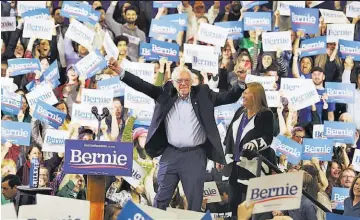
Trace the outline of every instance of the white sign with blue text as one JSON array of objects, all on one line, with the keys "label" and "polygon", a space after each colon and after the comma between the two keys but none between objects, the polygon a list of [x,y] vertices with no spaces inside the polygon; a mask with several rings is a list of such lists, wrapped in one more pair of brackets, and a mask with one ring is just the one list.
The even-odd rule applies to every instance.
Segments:
[{"label": "white sign with blue text", "polygon": [[16,17],[12,16],[14,17],[1,17],[1,32],[15,31],[16,27]]},{"label": "white sign with blue text", "polygon": [[314,125],[313,126],[313,138],[316,139],[322,139],[327,138],[324,135],[324,125],[322,124],[316,124]]},{"label": "white sign with blue text", "polygon": [[269,12],[244,12],[244,17],[243,26],[244,31],[252,30],[256,30],[259,29],[263,31],[271,31],[272,29],[272,24],[271,13]]},{"label": "white sign with blue text", "polygon": [[43,145],[42,147],[42,151],[47,152],[58,152],[62,153],[65,152],[65,140],[70,138],[70,134],[69,131],[60,130],[56,129],[47,129]]},{"label": "white sign with blue text", "polygon": [[100,51],[96,49],[96,50],[91,52],[75,64],[74,68],[77,73],[81,76],[81,75],[85,76],[86,79],[90,78],[102,70],[107,67],[107,62],[100,52]]},{"label": "white sign with blue text", "polygon": [[34,37],[40,39],[42,39],[51,40],[54,26],[54,21],[50,20],[35,19],[30,18],[26,19],[25,19],[22,38],[29,38]]},{"label": "white sign with blue text", "polygon": [[281,32],[263,32],[262,35],[263,50],[266,51],[276,51],[280,49],[283,51],[287,50],[288,51],[292,50],[291,32],[289,31],[283,31]]},{"label": "white sign with blue text", "polygon": [[134,160],[133,159],[132,170],[132,176],[129,176],[123,177],[125,181],[127,181],[132,187],[137,188],[143,181],[147,173],[145,171],[142,166],[141,166]]},{"label": "white sign with blue text", "polygon": [[246,74],[245,82],[246,84],[254,82],[258,82],[259,83],[263,86],[265,90],[274,90],[275,80],[276,82],[275,76],[260,76],[252,75],[248,74],[247,76]]},{"label": "white sign with blue text", "polygon": [[278,1],[277,4],[277,10],[279,10],[280,14],[281,15],[286,16],[290,16],[290,6],[301,8],[305,8],[305,1]]},{"label": "white sign with blue text", "polygon": [[193,54],[192,67],[193,69],[206,72],[206,73],[210,73],[217,74],[219,70],[218,69],[219,65],[218,62],[219,60],[217,55],[213,54],[199,53],[195,53],[197,54]]},{"label": "white sign with blue text", "polygon": [[326,54],[327,50],[327,37],[325,36],[321,36],[319,37],[313,38],[301,41],[300,49],[301,47],[301,53],[300,57],[304,57],[317,55],[322,54]]},{"label": "white sign with blue text", "polygon": [[119,50],[112,39],[111,38],[108,32],[106,31],[104,38],[103,46],[106,52],[107,56],[112,57],[117,60],[118,59],[119,51]]},{"label": "white sign with blue text", "polygon": [[332,139],[337,142],[349,144],[354,144],[355,139],[356,125],[355,123],[342,122],[330,121],[324,121],[324,134],[328,139]]},{"label": "white sign with blue text", "polygon": [[87,105],[101,107],[108,106],[112,104],[113,99],[114,95],[113,96],[113,91],[109,90],[91,89],[87,89],[83,88],[82,90],[81,97],[81,103]]},{"label": "white sign with blue text", "polygon": [[360,172],[360,149],[355,149],[353,159],[352,161],[353,169],[357,171],[358,172]]},{"label": "white sign with blue text", "polygon": [[281,100],[280,97],[280,92],[278,91],[265,91],[267,103],[270,108],[274,107],[275,108],[279,107],[280,103],[281,103],[280,100]]},{"label": "white sign with blue text", "polygon": [[97,82],[98,89],[103,90],[112,90],[114,94],[114,97],[117,97],[124,96],[124,93],[126,84],[122,82],[119,78],[120,77],[115,76],[108,79],[105,79]]},{"label": "white sign with blue text", "polygon": [[351,18],[355,18],[359,16],[360,16],[360,2],[356,1],[354,1],[352,2],[347,4],[346,9],[346,16]]},{"label": "white sign with blue text", "polygon": [[220,202],[222,201],[220,195],[218,188],[215,181],[211,181],[213,182],[204,182],[204,188],[203,195],[203,199],[207,199],[207,203],[211,203]]},{"label": "white sign with blue text", "polygon": [[197,40],[214,45],[222,47],[225,45],[225,42],[228,36],[228,29],[219,26],[215,26],[210,24],[205,23],[201,23],[199,29],[198,34],[198,38]]},{"label": "white sign with blue text", "polygon": [[246,196],[246,200],[254,202],[255,204],[253,211],[253,214],[268,212],[275,210],[294,210],[300,208],[302,193],[303,171],[295,172],[283,174],[272,175],[259,177],[250,179],[249,182]]},{"label": "white sign with blue text", "polygon": [[302,160],[310,160],[313,158],[317,158],[321,161],[331,161],[332,157],[333,149],[333,140],[329,139],[314,139],[304,138],[303,141],[303,145]]},{"label": "white sign with blue text", "polygon": [[65,121],[66,115],[65,113],[50,105],[40,100],[36,103],[33,115],[34,118],[43,122],[49,125],[54,128],[58,129]]},{"label": "white sign with blue text", "polygon": [[304,85],[313,83],[311,79],[292,78],[282,78],[281,81],[281,90],[285,91],[283,92],[293,91],[298,88],[299,88]]},{"label": "white sign with blue text", "polygon": [[46,1],[17,1],[16,3],[17,7],[17,11],[19,16],[22,16],[22,14],[28,11],[40,8],[46,8]]},{"label": "white sign with blue text", "polygon": [[256,6],[262,5],[268,3],[268,1],[240,1],[240,2],[242,6],[243,7],[249,9],[250,9]]},{"label": "white sign with blue text", "polygon": [[31,123],[18,122],[10,121],[6,121],[2,120],[1,123],[1,143],[3,144],[7,142],[9,142],[13,144],[18,145],[30,146],[31,130]]},{"label": "white sign with blue text", "polygon": [[326,31],[327,37],[327,41],[328,43],[335,42],[339,42],[337,41],[341,39],[344,40],[353,41],[354,39],[354,32],[355,24],[328,24],[327,27],[327,33]]},{"label": "white sign with blue text", "polygon": [[320,99],[314,84],[312,83],[310,84],[304,84],[300,87],[292,91],[289,91],[283,95],[288,99],[289,105],[290,106],[295,110],[299,110],[305,108],[314,104],[320,101]]},{"label": "white sign with blue text", "polygon": [[347,56],[349,56],[353,57],[353,60],[356,61],[360,61],[360,42],[356,41],[349,41],[340,39],[339,42],[339,55],[342,59],[346,59]]},{"label": "white sign with blue text", "polygon": [[324,23],[329,24],[345,24],[349,21],[344,13],[345,12],[332,10],[324,9],[319,9],[323,18],[324,18]]},{"label": "white sign with blue text", "polygon": [[[92,107],[92,106],[89,105],[79,104],[74,103],[72,106],[71,124],[79,123],[80,124],[83,126],[97,127],[98,123],[97,119],[96,118],[91,111]],[[100,111],[99,114],[101,114]]]},{"label": "white sign with blue text", "polygon": [[130,87],[126,87],[125,89],[124,98],[124,104],[125,108],[134,109],[139,109],[144,110],[149,109],[153,109],[155,105],[155,103],[152,98],[142,93],[135,90]]},{"label": "white sign with blue text", "polygon": [[193,55],[196,54],[214,54],[215,48],[216,47],[202,45],[188,44],[184,44],[183,56],[184,56],[185,63],[192,63],[193,59]]},{"label": "white sign with blue text", "polygon": [[235,40],[237,40],[243,38],[243,22],[241,21],[228,21],[226,22],[218,22],[214,23],[215,26],[219,26],[227,29],[228,33],[228,38]]},{"label": "white sign with blue text", "polygon": [[335,187],[333,187],[332,190],[331,200],[335,202],[336,205],[335,210],[344,210],[344,200],[349,197],[349,188]]},{"label": "white sign with blue text", "polygon": [[329,82],[325,82],[326,95],[327,93],[328,97],[328,100],[326,100],[330,103],[346,103],[350,104],[355,102],[355,84],[351,83],[343,83]]},{"label": "white sign with blue text", "polygon": [[70,24],[64,36],[82,45],[88,49],[92,49],[92,44],[95,36],[95,32],[84,25],[78,21],[74,19]]},{"label": "white sign with blue text", "polygon": [[50,105],[54,105],[54,104],[58,103],[58,100],[49,84],[45,84],[37,86],[33,91],[32,91],[28,93],[25,95],[27,100],[30,107],[31,108],[35,108],[36,104],[38,101],[39,100],[45,102]]}]

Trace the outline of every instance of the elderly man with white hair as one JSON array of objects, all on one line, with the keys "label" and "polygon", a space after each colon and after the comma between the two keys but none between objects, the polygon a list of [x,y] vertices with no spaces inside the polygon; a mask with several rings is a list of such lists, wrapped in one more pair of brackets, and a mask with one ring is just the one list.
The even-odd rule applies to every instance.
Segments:
[{"label": "elderly man with white hair", "polygon": [[202,85],[192,86],[192,74],[190,70],[180,67],[175,68],[172,74],[172,82],[168,82],[162,87],[157,87],[122,69],[119,62],[112,58],[109,62],[109,67],[120,75],[120,79],[129,86],[147,95],[155,100],[156,104],[152,120],[148,132],[145,148],[148,155],[153,158],[162,155],[159,164],[158,181],[159,185],[159,189],[154,202],[154,206],[165,210],[168,206],[177,185],[181,181],[188,203],[189,210],[200,211],[202,201],[207,158],[224,165],[225,160],[220,138],[214,117],[214,107],[236,102],[240,97],[246,86],[238,80],[229,91],[218,93],[211,90],[208,85]]}]

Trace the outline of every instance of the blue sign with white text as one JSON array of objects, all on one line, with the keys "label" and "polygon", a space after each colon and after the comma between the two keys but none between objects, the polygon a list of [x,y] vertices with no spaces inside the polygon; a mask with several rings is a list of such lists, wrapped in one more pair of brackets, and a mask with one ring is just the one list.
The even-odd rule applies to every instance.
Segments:
[{"label": "blue sign with white text", "polygon": [[80,21],[87,22],[89,22],[89,17],[92,10],[91,6],[89,4],[81,3],[83,2],[69,1],[64,1],[61,8],[60,15],[65,17],[69,18],[73,17]]},{"label": "blue sign with white text", "polygon": [[167,39],[176,40],[179,32],[182,28],[178,24],[174,22],[170,22],[166,20],[164,20],[152,19],[150,28],[149,37],[155,37],[162,36],[166,38]]},{"label": "blue sign with white text", "polygon": [[326,220],[360,220],[357,217],[345,216],[331,213],[327,212],[326,213]]},{"label": "blue sign with white text", "polygon": [[344,201],[348,196],[349,198],[349,188],[333,187],[332,190],[331,200],[336,202],[336,210],[344,210]]},{"label": "blue sign with white text", "polygon": [[203,220],[212,220],[213,219],[209,210],[205,213],[205,215],[200,219]]},{"label": "blue sign with white text", "polygon": [[119,176],[132,176],[133,147],[132,143],[101,141],[65,140],[65,152],[64,173],[96,175]]},{"label": "blue sign with white text", "polygon": [[355,84],[351,83],[343,83],[329,82],[325,82],[325,85],[326,93],[328,96],[328,100],[326,100],[330,103],[346,103],[350,104],[355,102]]},{"label": "blue sign with white text", "polygon": [[139,51],[139,55],[143,57],[144,57],[145,60],[148,61],[158,60],[158,57],[156,55],[152,55],[151,50],[152,52],[152,44],[150,43],[145,43],[141,42],[140,44]]},{"label": "blue sign with white text", "polygon": [[338,50],[339,55],[342,59],[346,59],[347,56],[352,56],[354,61],[360,61],[360,42],[358,41],[351,41],[339,39],[339,52]]},{"label": "blue sign with white text", "polygon": [[279,156],[283,154],[286,155],[288,160],[291,164],[296,165],[301,161],[302,153],[303,146],[300,144],[282,135],[278,135],[275,140],[276,140],[275,144],[276,150],[276,155]]},{"label": "blue sign with white text", "polygon": [[245,12],[244,15],[244,26],[243,30],[245,31],[250,30],[255,30],[260,29],[264,31],[271,31],[272,29],[272,16],[270,12]]},{"label": "blue sign with white text", "polygon": [[341,122],[331,121],[324,121],[324,135],[329,139],[333,139],[335,143],[336,142],[348,144],[354,144],[355,138],[356,124],[354,123]]},{"label": "blue sign with white text", "polygon": [[218,124],[221,122],[223,122],[228,125],[231,121],[232,120],[235,113],[241,106],[241,105],[237,103],[232,103],[234,104],[230,104],[218,106],[214,108],[214,113],[216,121],[217,125]]},{"label": "blue sign with white text", "polygon": [[22,97],[20,94],[14,93],[3,92],[3,90],[0,91],[2,91],[1,98],[1,111],[3,111],[9,114],[16,115],[19,113],[22,106]]},{"label": "blue sign with white text", "polygon": [[302,146],[303,144],[302,160],[310,160],[313,158],[317,158],[321,161],[331,161],[332,157],[333,149],[333,140],[329,139],[313,139],[305,138],[304,137]]},{"label": "blue sign with white text", "polygon": [[129,220],[127,219],[134,220],[154,220],[149,216],[136,205],[130,200],[128,200],[128,201],[124,206],[117,218],[117,220]]},{"label": "blue sign with white text", "polygon": [[181,1],[153,1],[153,8],[177,8],[179,4],[183,4],[182,3]]},{"label": "blue sign with white text", "polygon": [[41,70],[41,67],[39,59],[35,58],[17,58],[15,59],[9,59],[8,62],[8,67],[12,69],[12,71],[10,74],[10,76],[14,76],[27,74],[28,73],[32,73],[36,70]]},{"label": "blue sign with white text", "polygon": [[305,33],[310,34],[317,34],[319,31],[319,10],[315,8],[301,8],[290,6],[291,22],[292,28],[295,32],[301,30]]},{"label": "blue sign with white text", "polygon": [[58,64],[56,60],[45,70],[40,78],[40,80],[41,82],[45,80],[46,81],[51,82],[51,81],[59,79],[60,77],[58,66]]},{"label": "blue sign with white text", "polygon": [[167,57],[169,61],[177,62],[179,59],[179,45],[175,43],[169,43],[153,39],[152,38],[150,42],[151,46],[151,54],[159,59],[162,57]]},{"label": "blue sign with white text", "polygon": [[134,123],[134,124],[139,125],[150,126],[153,114],[153,111],[149,110],[150,111],[142,111],[138,114]]},{"label": "blue sign with white text", "polygon": [[64,123],[66,117],[66,113],[62,112],[56,108],[40,100],[36,103],[35,109],[33,115],[34,118],[39,120],[57,129]]},{"label": "blue sign with white text", "polygon": [[33,91],[36,87],[36,82],[37,81],[33,80],[30,82],[25,86],[26,88],[29,92]]},{"label": "blue sign with white text", "polygon": [[93,25],[94,25],[98,22],[99,22],[101,14],[101,12],[99,11],[97,11],[93,9],[91,9],[90,14],[88,18],[88,22]]},{"label": "blue sign with white text", "polygon": [[2,120],[1,123],[1,143],[3,144],[8,141],[14,144],[19,145],[30,146],[31,130],[31,123],[18,122],[10,121],[6,121]]},{"label": "blue sign with white text", "polygon": [[242,6],[243,7],[249,9],[250,9],[256,6],[266,4],[269,2],[267,1],[240,1]]},{"label": "blue sign with white text", "polygon": [[49,9],[47,8],[38,8],[36,9],[27,11],[23,13],[22,13],[21,17],[25,19],[26,18],[33,18],[37,19],[39,18],[43,18],[47,16],[50,16]]},{"label": "blue sign with white text", "polygon": [[114,97],[117,97],[124,96],[125,88],[125,84],[121,81],[120,81],[119,77],[111,77],[111,78],[98,81],[97,80],[97,85],[99,89],[103,90],[107,89],[108,90],[113,90],[114,92]]},{"label": "blue sign with white text", "polygon": [[166,20],[165,21],[177,23],[180,27],[180,30],[183,31],[187,30],[188,20],[188,15],[187,13],[183,13],[181,14],[174,14],[162,16],[158,19],[162,20]]},{"label": "blue sign with white text", "polygon": [[327,41],[326,36],[320,36],[322,37],[318,37],[301,41],[301,45],[300,46],[301,50],[301,54],[300,57],[304,57],[317,55],[322,54],[326,54],[327,50]]},{"label": "blue sign with white text", "polygon": [[241,21],[230,21],[226,22],[218,22],[214,23],[215,26],[219,26],[227,29],[228,31],[228,38],[235,40],[243,38],[243,22]]}]

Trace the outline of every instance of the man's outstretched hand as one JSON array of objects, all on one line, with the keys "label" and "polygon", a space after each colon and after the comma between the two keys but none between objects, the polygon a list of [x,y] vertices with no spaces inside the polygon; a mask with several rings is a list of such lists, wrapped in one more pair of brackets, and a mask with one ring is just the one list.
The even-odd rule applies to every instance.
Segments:
[{"label": "man's outstretched hand", "polygon": [[112,70],[118,74],[120,74],[122,70],[119,61],[112,57],[111,57],[109,61],[108,62],[108,67]]}]

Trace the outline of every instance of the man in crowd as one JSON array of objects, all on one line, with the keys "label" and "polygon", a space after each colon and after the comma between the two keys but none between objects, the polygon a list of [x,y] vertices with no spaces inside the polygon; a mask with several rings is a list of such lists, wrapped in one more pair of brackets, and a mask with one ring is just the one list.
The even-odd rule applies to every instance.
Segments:
[{"label": "man in crowd", "polygon": [[341,187],[348,188],[350,188],[356,176],[355,171],[351,168],[347,168],[343,170],[340,175],[340,183]]},{"label": "man in crowd", "polygon": [[11,174],[9,174],[2,179],[2,186],[1,184],[2,189],[2,193],[6,200],[9,200],[14,203],[16,210],[17,213],[19,208],[20,202],[20,191],[18,191],[17,187],[22,185],[19,177],[15,175]]}]

